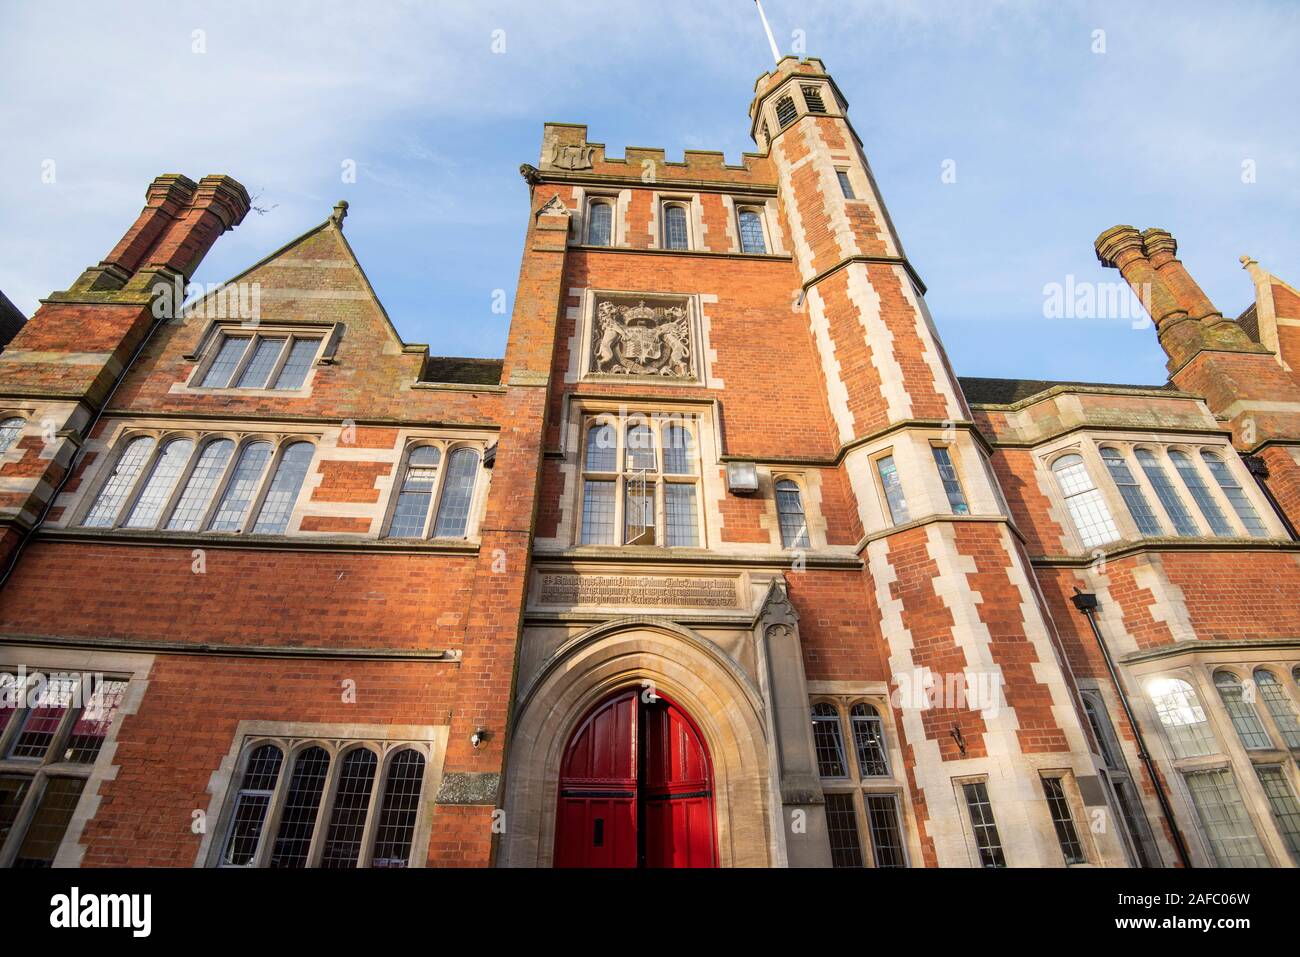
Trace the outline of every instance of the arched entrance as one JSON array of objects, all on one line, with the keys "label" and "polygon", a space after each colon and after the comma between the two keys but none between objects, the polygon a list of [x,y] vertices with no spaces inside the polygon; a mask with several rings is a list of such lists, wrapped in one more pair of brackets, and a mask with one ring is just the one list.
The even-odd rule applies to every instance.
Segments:
[{"label": "arched entrance", "polygon": [[667,698],[632,688],[618,692],[594,707],[573,731],[562,759],[556,820],[555,865],[562,867],[711,867],[716,865],[712,772],[707,748],[688,714]]}]

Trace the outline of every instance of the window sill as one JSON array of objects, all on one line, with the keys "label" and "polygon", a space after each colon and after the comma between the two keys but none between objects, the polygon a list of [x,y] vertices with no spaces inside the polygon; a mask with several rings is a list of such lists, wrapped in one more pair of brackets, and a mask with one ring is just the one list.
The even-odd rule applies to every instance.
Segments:
[{"label": "window sill", "polygon": [[320,535],[313,533],[300,533],[289,535],[274,535],[228,532],[170,532],[162,530],[59,528],[44,526],[39,533],[42,539],[49,541],[99,542],[121,544],[208,548],[225,548],[345,551],[358,550],[400,552],[416,552],[473,555],[479,553],[479,542],[465,539],[393,539],[356,535]]}]

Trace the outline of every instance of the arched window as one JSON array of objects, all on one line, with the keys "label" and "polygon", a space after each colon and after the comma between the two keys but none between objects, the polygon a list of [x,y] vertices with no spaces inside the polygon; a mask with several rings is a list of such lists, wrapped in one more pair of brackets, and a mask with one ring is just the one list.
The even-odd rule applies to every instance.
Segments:
[{"label": "arched window", "polygon": [[617,468],[617,434],[615,428],[606,422],[592,426],[587,433],[585,467],[586,471],[603,472],[615,472]]},{"label": "arched window", "polygon": [[815,748],[820,776],[830,778],[841,778],[847,776],[847,764],[845,757],[842,734],[838,712],[832,704],[825,702],[819,702],[812,707],[812,723]]},{"label": "arched window", "polygon": [[0,421],[0,455],[8,450],[21,434],[25,425],[25,419],[18,417],[12,417]]},{"label": "arched window", "polygon": [[416,538],[423,537],[429,513],[441,452],[436,446],[417,446],[410,451],[402,484],[388,531],[389,537],[402,538]]},{"label": "arched window", "polygon": [[878,711],[872,704],[858,703],[852,706],[850,713],[850,720],[859,768],[859,773],[863,776],[889,776],[889,768],[883,722]]},{"label": "arched window", "polygon": [[1217,454],[1203,449],[1201,456],[1224,495],[1230,503],[1249,534],[1256,537],[1267,537],[1267,531],[1257,512],[1247,496],[1235,479],[1226,463]]},{"label": "arched window", "polygon": [[166,525],[168,529],[183,531],[195,531],[199,529],[217,487],[234,451],[235,443],[229,439],[222,438],[211,441],[204,446]]},{"label": "arched window", "polygon": [[408,865],[419,808],[419,800],[425,768],[425,758],[417,751],[407,748],[396,753],[390,760],[384,789],[376,823],[374,847],[370,866],[384,868],[403,868]]},{"label": "arched window", "polygon": [[272,868],[302,868],[307,866],[310,847],[326,782],[329,776],[330,760],[328,753],[321,746],[311,746],[300,752],[295,759],[289,785],[280,814],[279,825],[269,863]]},{"label": "arched window", "polygon": [[760,213],[752,209],[741,209],[738,214],[741,249],[742,253],[757,254],[766,254],[767,250],[763,231],[762,218]]},{"label": "arched window", "polygon": [[684,206],[677,204],[666,204],[663,208],[664,221],[663,230],[663,242],[664,248],[672,250],[689,250],[689,235],[686,210]]},{"label": "arched window", "polygon": [[1227,671],[1219,671],[1214,674],[1215,685],[1243,746],[1249,749],[1268,749],[1272,747],[1272,743],[1253,706],[1244,699],[1241,683],[1235,675]]},{"label": "arched window", "polygon": [[1300,727],[1295,708],[1282,685],[1271,670],[1264,668],[1257,668],[1253,674],[1257,689],[1285,742],[1287,747],[1293,749],[1300,749]]},{"label": "arched window", "polygon": [[1174,677],[1148,681],[1147,690],[1175,758],[1188,758],[1213,754],[1219,751],[1204,710],[1194,689],[1185,681]]},{"label": "arched window", "polygon": [[1120,492],[1131,515],[1141,535],[1159,536],[1162,532],[1161,527],[1138,482],[1132,473],[1121,451],[1113,447],[1105,447],[1100,450],[1101,457]]},{"label": "arched window", "polygon": [[1081,455],[1071,453],[1057,458],[1051,466],[1081,541],[1086,548],[1114,541],[1119,538],[1119,534],[1103,497],[1092,481]]},{"label": "arched window", "polygon": [[589,205],[586,243],[590,245],[603,246],[610,246],[612,242],[612,232],[613,206],[607,202],[593,202]]},{"label": "arched window", "polygon": [[358,747],[347,753],[343,759],[321,860],[321,868],[355,868],[358,864],[366,822],[378,761],[376,754],[368,748]]},{"label": "arched window", "polygon": [[126,528],[152,528],[156,526],[169,499],[174,486],[189,460],[194,444],[190,438],[168,440],[154,461],[148,476],[123,524]]},{"label": "arched window", "polygon": [[448,456],[447,472],[444,478],[433,535],[437,538],[462,538],[466,535],[479,460],[478,452],[469,448],[459,448]]},{"label": "arched window", "polygon": [[314,455],[315,447],[309,442],[296,442],[289,445],[284,451],[270,483],[253,529],[254,533],[279,535],[285,533],[295,504]]},{"label": "arched window", "polygon": [[1199,535],[1199,530],[1155,454],[1144,448],[1138,448],[1135,454],[1142,468],[1174,526],[1176,533],[1181,536],[1192,537]]},{"label": "arched window", "polygon": [[107,479],[83,523],[86,527],[112,527],[119,512],[139,477],[155,446],[155,438],[145,436],[132,439],[123,450],[112,472]]},{"label": "arched window", "polygon": [[1170,450],[1168,454],[1185,486],[1208,524],[1216,536],[1231,537],[1234,533],[1190,456],[1180,450]]},{"label": "arched window", "polygon": [[775,488],[778,518],[783,548],[809,548],[810,544],[807,532],[806,519],[800,488],[796,482],[786,479],[777,481]]},{"label": "arched window", "polygon": [[273,454],[273,447],[270,442],[258,441],[247,444],[242,451],[210,526],[212,531],[238,531],[242,529],[244,519],[261,483],[261,478]]},{"label": "arched window", "polygon": [[283,758],[282,750],[274,745],[266,744],[256,748],[248,756],[233,810],[229,832],[221,864],[232,866],[246,866],[254,864],[268,810],[278,782]]}]

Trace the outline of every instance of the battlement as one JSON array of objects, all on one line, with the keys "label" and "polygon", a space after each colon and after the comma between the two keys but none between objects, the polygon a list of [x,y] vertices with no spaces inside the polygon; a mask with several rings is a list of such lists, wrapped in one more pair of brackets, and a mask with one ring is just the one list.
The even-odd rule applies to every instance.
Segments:
[{"label": "battlement", "polygon": [[626,146],[623,157],[608,156],[605,144],[588,141],[586,124],[545,123],[538,170],[544,175],[577,176],[614,180],[632,180],[645,185],[660,183],[776,186],[775,173],[766,154],[743,152],[740,164],[728,164],[722,151],[686,150],[681,161],[669,160],[663,148]]}]

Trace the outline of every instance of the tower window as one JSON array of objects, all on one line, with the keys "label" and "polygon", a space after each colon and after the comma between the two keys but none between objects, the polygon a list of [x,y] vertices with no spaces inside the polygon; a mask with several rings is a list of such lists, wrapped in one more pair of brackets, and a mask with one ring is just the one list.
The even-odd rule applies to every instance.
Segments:
[{"label": "tower window", "polygon": [[754,209],[743,209],[738,212],[741,252],[749,254],[766,254],[767,250],[763,230],[761,214]]},{"label": "tower window", "polygon": [[776,116],[779,127],[783,129],[795,120],[797,114],[797,110],[792,97],[788,95],[779,98],[776,103]]},{"label": "tower window", "polygon": [[777,481],[775,488],[778,517],[783,548],[806,548],[810,546],[807,530],[805,513],[800,488],[796,482],[788,479]]},{"label": "tower window", "polygon": [[819,90],[817,86],[803,86],[802,90],[807,108],[810,113],[825,114],[827,111]]},{"label": "tower window", "polygon": [[844,198],[850,200],[855,200],[856,198],[847,170],[837,170],[836,172],[838,181]]},{"label": "tower window", "polygon": [[664,205],[663,210],[664,215],[663,236],[663,242],[664,248],[674,250],[689,250],[689,234],[686,210],[684,206],[675,203]]},{"label": "tower window", "polygon": [[877,466],[891,519],[894,525],[906,523],[910,520],[910,515],[893,455],[887,455],[877,460]]},{"label": "tower window", "polygon": [[603,246],[612,246],[612,233],[613,207],[609,202],[593,202],[589,205],[586,243],[590,245]]}]

